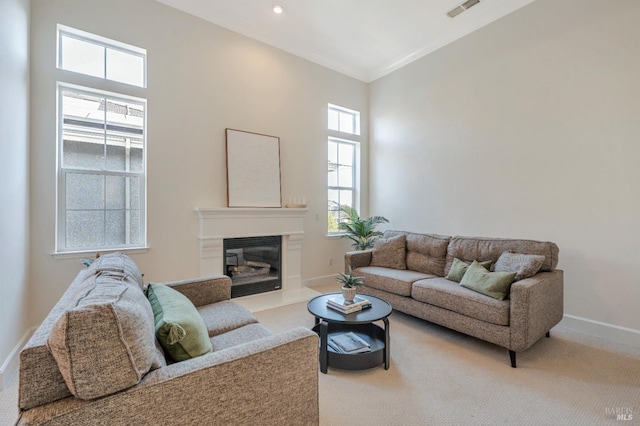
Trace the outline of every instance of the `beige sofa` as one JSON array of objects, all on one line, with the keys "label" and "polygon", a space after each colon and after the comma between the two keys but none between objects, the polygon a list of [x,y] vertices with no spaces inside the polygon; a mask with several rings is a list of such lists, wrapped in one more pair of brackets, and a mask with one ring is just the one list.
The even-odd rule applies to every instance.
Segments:
[{"label": "beige sofa", "polygon": [[[516,352],[528,349],[544,335],[549,336],[549,330],[563,318],[563,271],[557,269],[559,247],[555,243],[526,240],[467,237],[458,236],[454,237],[431,234],[421,234],[399,231],[386,231],[376,244],[376,248],[364,251],[348,252],[345,257],[345,269],[353,268],[354,274],[364,277],[364,287],[361,291],[387,300],[395,310],[438,324],[498,345],[508,349],[512,367],[516,368]],[[456,258],[469,264],[474,261],[490,261],[494,266],[504,252],[537,256],[542,261],[539,271],[530,277],[512,282],[507,299],[499,300],[462,286],[457,282],[446,279]],[[405,239],[404,247],[391,255],[383,250],[390,240]],[[389,257],[392,263],[395,267],[389,267]]]},{"label": "beige sofa", "polygon": [[318,339],[316,334],[306,328],[297,328],[275,335],[258,323],[254,315],[230,300],[230,279],[223,276],[166,284],[187,297],[195,306],[206,327],[213,350],[201,356],[178,362],[168,361],[155,337],[154,314],[144,293],[140,271],[126,255],[118,253],[101,257],[80,273],[20,353],[19,392],[20,424],[75,425],[99,424],[120,425],[217,424],[252,425],[279,425],[284,424],[315,425],[319,424],[318,385]]}]

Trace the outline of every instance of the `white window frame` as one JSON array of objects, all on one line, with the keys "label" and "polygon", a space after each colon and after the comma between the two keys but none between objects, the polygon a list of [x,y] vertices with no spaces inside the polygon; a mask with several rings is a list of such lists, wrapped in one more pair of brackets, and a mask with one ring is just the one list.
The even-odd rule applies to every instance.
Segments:
[{"label": "white window frame", "polygon": [[[341,143],[351,144],[354,148],[352,186],[348,187],[344,186],[329,186],[327,180],[327,236],[331,237],[344,235],[342,231],[334,232],[329,229],[329,225],[328,218],[333,210],[329,210],[329,191],[338,190],[338,191],[346,189],[352,191],[351,207],[360,212],[360,181],[361,165],[360,142],[356,140],[360,134],[360,112],[355,110],[329,103],[327,110],[327,124],[328,134],[327,145],[332,142],[340,144]],[[349,115],[353,121],[353,132],[344,132],[330,127],[329,115],[332,111]]]},{"label": "white window frame", "polygon": [[[63,66],[63,56],[62,41],[63,37],[67,37],[72,38],[100,46],[105,48],[104,55],[104,63],[103,76],[99,77],[88,74],[79,73],[80,75],[88,75],[94,78],[116,82],[137,87],[147,88],[147,56],[146,49],[141,48],[127,44],[60,24],[57,24],[57,67],[73,73],[78,73],[73,70],[66,70]],[[107,79],[107,50],[109,49],[119,51],[143,59],[143,68],[142,85],[133,84],[117,80]]]},{"label": "white window frame", "polygon": [[[147,164],[147,124],[147,101],[144,99],[70,84],[57,82],[57,153],[56,157],[57,167],[57,185],[56,230],[55,253],[82,253],[100,251],[147,249],[146,217],[146,200],[147,196],[146,186]],[[93,96],[104,96],[111,100],[142,104],[144,108],[142,142],[143,140],[142,155],[142,170],[137,172],[102,170],[64,166],[63,162],[64,146],[63,104],[62,93],[66,89]],[[108,176],[136,177],[140,179],[140,242],[135,244],[120,244],[112,246],[104,245],[66,248],[66,177],[68,173]],[[103,211],[107,212],[106,204]]]},{"label": "white window frame", "polygon": [[[329,130],[344,134],[360,135],[360,112],[355,110],[329,103],[328,106],[327,122]],[[344,117],[345,115],[350,117],[354,131],[352,132],[344,132],[340,130],[340,123],[338,126],[338,128],[334,128],[330,127],[329,116],[330,112],[334,112],[338,113],[338,117]],[[340,122],[340,118],[339,119],[338,123]]]}]

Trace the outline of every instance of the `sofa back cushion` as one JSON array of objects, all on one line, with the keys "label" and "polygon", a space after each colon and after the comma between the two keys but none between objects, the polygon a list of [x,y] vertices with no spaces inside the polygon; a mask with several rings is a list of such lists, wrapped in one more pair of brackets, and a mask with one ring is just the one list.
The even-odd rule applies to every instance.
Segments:
[{"label": "sofa back cushion", "polygon": [[482,261],[491,260],[495,264],[503,252],[509,252],[525,254],[541,255],[545,257],[544,261],[539,271],[552,271],[557,267],[559,249],[555,243],[520,239],[513,239],[468,237],[456,236],[451,239],[448,246],[446,260],[445,274],[447,275],[455,258],[471,264],[474,260]]},{"label": "sofa back cushion", "polygon": [[88,400],[112,394],[137,384],[150,369],[161,367],[161,362],[155,343],[153,314],[150,305],[138,284],[127,276],[116,277],[109,272],[104,274],[90,275],[84,283],[83,289],[84,293],[77,300],[75,304],[62,313],[53,326],[48,339],[48,345],[67,386],[72,394],[80,399]]},{"label": "sofa back cushion", "polygon": [[388,238],[400,235],[406,235],[406,265],[407,269],[428,274],[433,274],[441,277],[445,275],[444,271],[446,262],[447,248],[451,237],[434,234],[423,234],[400,231],[386,231],[383,238]]},{"label": "sofa back cushion", "polygon": [[143,279],[142,274],[137,266],[132,259],[125,254],[120,252],[119,252],[102,255],[92,262],[87,269],[90,274],[111,274],[117,276],[125,276],[138,285],[140,289],[143,289]]},{"label": "sofa back cushion", "polygon": [[387,238],[379,238],[375,240],[371,259],[370,266],[375,266],[403,270],[407,269],[406,260],[406,237],[403,233],[399,235]]}]

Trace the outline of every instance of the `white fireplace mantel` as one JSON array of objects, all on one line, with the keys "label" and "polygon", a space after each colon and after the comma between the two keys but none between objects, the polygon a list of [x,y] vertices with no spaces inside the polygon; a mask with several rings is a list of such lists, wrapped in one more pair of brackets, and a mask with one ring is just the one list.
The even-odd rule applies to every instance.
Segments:
[{"label": "white fireplace mantel", "polygon": [[199,238],[200,248],[200,277],[223,274],[224,257],[223,248],[223,239],[228,238],[235,238],[261,236],[282,236],[282,293],[288,293],[295,292],[302,289],[301,263],[304,232],[304,219],[308,209],[302,208],[195,208],[200,224]]}]

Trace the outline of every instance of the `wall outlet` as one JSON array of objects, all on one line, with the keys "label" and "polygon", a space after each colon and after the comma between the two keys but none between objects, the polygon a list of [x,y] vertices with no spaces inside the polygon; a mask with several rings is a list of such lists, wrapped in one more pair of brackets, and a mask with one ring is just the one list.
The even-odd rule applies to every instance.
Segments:
[{"label": "wall outlet", "polygon": [[330,257],[328,259],[328,266],[332,266],[333,264],[333,259],[334,258]]}]

